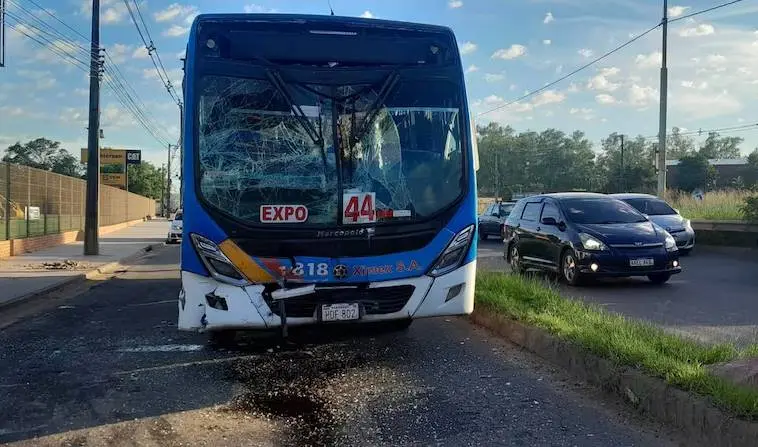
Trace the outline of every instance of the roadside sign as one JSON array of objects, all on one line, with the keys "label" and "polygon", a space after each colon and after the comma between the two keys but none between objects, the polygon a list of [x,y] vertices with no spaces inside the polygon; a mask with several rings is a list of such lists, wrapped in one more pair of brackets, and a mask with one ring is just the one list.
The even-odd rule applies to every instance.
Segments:
[{"label": "roadside sign", "polygon": [[28,206],[30,207],[25,207],[25,218],[29,220],[39,220],[41,215],[40,210],[40,208],[35,206]]},{"label": "roadside sign", "polygon": [[120,173],[100,173],[101,183],[105,185],[118,187],[124,189],[126,188],[126,174]]},{"label": "roadside sign", "polygon": [[[106,165],[115,164],[119,165],[130,164],[141,164],[141,150],[130,150],[106,148],[100,148],[100,165]],[[81,163],[86,164],[88,160],[88,152],[87,148],[81,148]]]}]

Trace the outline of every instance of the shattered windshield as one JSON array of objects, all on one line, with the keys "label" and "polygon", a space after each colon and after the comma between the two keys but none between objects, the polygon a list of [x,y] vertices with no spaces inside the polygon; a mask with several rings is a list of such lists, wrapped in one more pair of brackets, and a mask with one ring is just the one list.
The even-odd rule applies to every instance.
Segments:
[{"label": "shattered windshield", "polygon": [[[202,80],[199,107],[199,127],[200,193],[209,204],[249,223],[302,223],[327,225],[418,220],[431,216],[456,200],[462,194],[463,164],[460,142],[460,120],[458,95],[454,84],[437,81],[399,81],[390,89],[387,81],[376,84],[338,86],[308,85],[276,85],[268,80],[205,76]],[[292,109],[305,116],[297,118]]]}]

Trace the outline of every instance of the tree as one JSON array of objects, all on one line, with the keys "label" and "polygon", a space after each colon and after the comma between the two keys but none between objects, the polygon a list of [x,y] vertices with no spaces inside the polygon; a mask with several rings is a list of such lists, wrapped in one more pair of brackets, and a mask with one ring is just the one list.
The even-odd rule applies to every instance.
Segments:
[{"label": "tree", "polygon": [[700,148],[699,153],[709,159],[730,159],[739,158],[740,154],[740,144],[745,140],[740,137],[720,137],[717,132],[710,132],[706,140]]},{"label": "tree", "polygon": [[597,165],[603,176],[601,189],[605,192],[642,192],[651,190],[655,183],[655,169],[652,161],[656,144],[648,144],[643,136],[638,136],[634,139],[625,138],[624,144],[623,169],[621,162],[621,143],[619,134],[613,133],[602,141],[602,152],[598,159]]},{"label": "tree", "polygon": [[2,160],[8,162],[54,172],[64,175],[78,177],[82,175],[82,169],[76,158],[65,149],[61,148],[59,142],[49,140],[45,138],[38,138],[22,144],[18,142],[6,149],[6,153]]},{"label": "tree", "polygon": [[58,153],[52,157],[52,162],[51,171],[60,174],[73,177],[81,177],[83,170],[77,158],[64,149],[60,149]]},{"label": "tree", "polygon": [[687,156],[680,159],[677,175],[677,187],[678,189],[690,192],[698,188],[706,190],[714,184],[717,177],[717,170],[708,162],[708,158],[704,155],[699,153],[693,155]]},{"label": "tree", "polygon": [[690,137],[681,135],[680,128],[674,127],[671,134],[667,139],[666,158],[673,160],[679,159],[685,156],[690,155],[696,152],[696,148],[694,140]]},{"label": "tree", "polygon": [[758,187],[758,148],[756,148],[748,155],[747,160],[748,165],[746,177],[745,182],[747,186],[753,188]]},{"label": "tree", "polygon": [[60,143],[55,141],[48,140],[45,138],[38,138],[23,144],[17,142],[6,149],[6,154],[3,158],[3,161],[27,166],[45,170],[51,170],[55,156],[59,153],[60,147]]},{"label": "tree", "polygon": [[149,162],[143,160],[140,165],[128,165],[128,187],[130,192],[155,199],[160,199],[166,184],[166,171],[162,168],[157,168]]}]

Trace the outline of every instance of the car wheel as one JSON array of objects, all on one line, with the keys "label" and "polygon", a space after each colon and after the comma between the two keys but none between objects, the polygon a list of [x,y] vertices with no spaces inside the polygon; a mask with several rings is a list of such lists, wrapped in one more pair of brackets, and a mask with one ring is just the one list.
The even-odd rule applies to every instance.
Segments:
[{"label": "car wheel", "polygon": [[655,284],[664,284],[670,279],[671,275],[670,273],[661,273],[659,274],[654,274],[648,275],[648,279]]},{"label": "car wheel", "polygon": [[561,254],[560,273],[561,279],[571,286],[576,286],[581,284],[582,280],[582,276],[580,273],[573,250],[567,249]]},{"label": "car wheel", "polygon": [[479,235],[480,239],[484,241],[485,240],[489,237],[488,236],[484,231],[480,230],[479,233]]},{"label": "car wheel", "polygon": [[522,274],[525,270],[523,266],[518,245],[515,241],[510,247],[510,256],[509,254],[510,265],[512,272],[516,274]]}]

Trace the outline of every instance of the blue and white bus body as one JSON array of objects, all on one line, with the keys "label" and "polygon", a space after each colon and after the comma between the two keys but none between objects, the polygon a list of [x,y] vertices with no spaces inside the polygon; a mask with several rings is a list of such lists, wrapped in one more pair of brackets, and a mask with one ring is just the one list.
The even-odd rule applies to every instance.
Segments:
[{"label": "blue and white bus body", "polygon": [[[193,24],[187,48],[184,85],[182,209],[184,213],[178,329],[188,331],[255,330],[281,327],[283,299],[286,326],[318,324],[328,320],[354,320],[359,323],[469,314],[473,311],[477,244],[476,143],[468,110],[460,57],[452,30],[443,27],[343,17],[245,14],[198,15]],[[282,154],[303,141],[307,125],[289,109],[259,110],[263,92],[285,101],[287,94],[303,96],[304,117],[318,127],[313,150],[289,161]],[[354,91],[364,82],[371,86],[365,95],[384,99],[361,110],[349,96],[329,96],[320,92]],[[297,179],[312,181],[310,174],[289,174],[312,156],[318,179],[325,187],[316,182],[300,191]],[[314,68],[281,60],[313,57],[312,64],[324,50],[336,54],[334,63]],[[364,122],[377,128],[362,133],[317,121],[312,115],[360,126],[359,113],[364,113]],[[291,196],[322,194],[307,205],[263,200],[266,196]],[[424,52],[430,42],[428,59],[442,64],[428,68],[413,54],[400,54],[408,48]],[[326,131],[332,132],[332,142],[362,137],[337,155]],[[381,96],[377,81],[393,76],[394,90]],[[283,157],[280,167],[271,168],[264,159],[274,145],[273,157]],[[233,130],[231,114],[244,114],[243,127]],[[334,180],[328,174],[333,169],[341,188],[330,202]],[[367,207],[348,211],[355,196]],[[381,54],[392,47],[396,52],[385,65]],[[423,143],[437,137],[447,149]],[[423,139],[416,126],[426,125],[428,140]],[[409,209],[393,209],[386,203],[407,204]],[[364,181],[364,185],[346,189],[344,183]],[[296,132],[295,137],[277,137],[282,132]],[[364,179],[354,180],[353,163],[355,168]],[[444,88],[423,92],[429,84]],[[364,67],[361,53],[371,60]],[[277,77],[286,84],[280,89]]]}]

